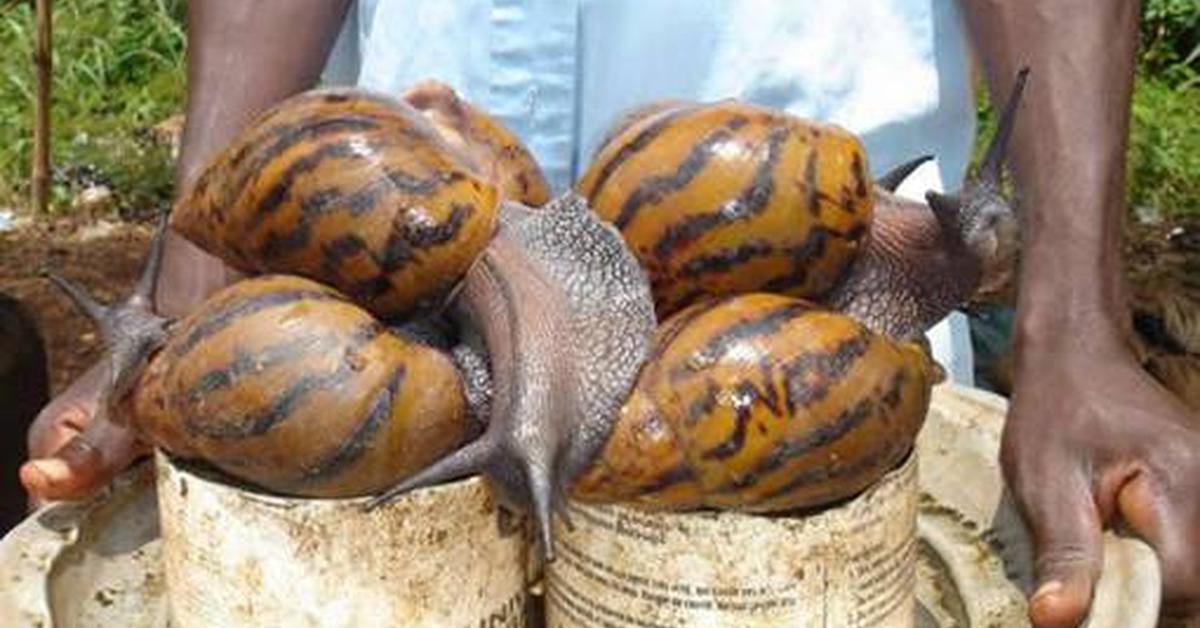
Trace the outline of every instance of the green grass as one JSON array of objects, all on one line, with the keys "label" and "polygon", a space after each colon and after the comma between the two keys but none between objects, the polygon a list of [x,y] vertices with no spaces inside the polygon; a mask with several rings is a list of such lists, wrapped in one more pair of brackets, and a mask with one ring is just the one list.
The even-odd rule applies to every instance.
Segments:
[{"label": "green grass", "polygon": [[1128,165],[1128,197],[1131,205],[1155,208],[1165,217],[1200,218],[1200,86],[1190,87],[1174,86],[1160,78],[1143,75],[1136,84],[1132,112]]},{"label": "green grass", "polygon": [[[184,0],[58,0],[54,2],[54,64],[52,118],[53,161],[55,173],[52,199],[54,211],[65,211],[81,183],[83,171],[108,184],[117,194],[118,210],[142,212],[165,203],[170,195],[172,166],[167,147],[150,141],[147,129],[181,109],[184,93]],[[30,156],[34,73],[31,57],[33,42],[33,16],[28,4],[23,2],[0,12],[0,152],[0,205],[23,207],[28,194],[28,172]]]}]

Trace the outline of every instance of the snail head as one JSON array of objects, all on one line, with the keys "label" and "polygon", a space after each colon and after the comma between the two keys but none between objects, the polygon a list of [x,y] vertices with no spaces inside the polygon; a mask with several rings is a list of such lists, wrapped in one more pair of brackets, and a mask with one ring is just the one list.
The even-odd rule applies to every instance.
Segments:
[{"label": "snail head", "polygon": [[498,232],[467,275],[453,306],[484,341],[492,368],[492,392],[487,430],[478,439],[374,498],[366,507],[375,508],[409,491],[481,472],[488,476],[502,503],[531,514],[547,561],[554,557],[552,518],[556,512],[568,527],[564,499],[566,487],[588,466],[603,445],[647,355],[655,321],[648,280],[618,232],[598,218],[582,198],[568,193],[536,211],[512,202],[503,204]]},{"label": "snail head", "polygon": [[77,307],[96,324],[106,345],[109,370],[109,381],[100,404],[101,410],[107,412],[111,404],[125,396],[130,390],[150,356],[165,343],[172,320],[158,315],[153,311],[153,300],[163,256],[165,238],[169,227],[165,213],[160,220],[151,244],[147,261],[132,294],[125,301],[111,305],[105,305],[96,300],[86,289],[76,283],[50,271],[43,271],[43,275],[66,294]]},{"label": "snail head", "polygon": [[1012,206],[1003,193],[1002,166],[1015,122],[1016,114],[1029,71],[1027,67],[1021,69],[1008,99],[1000,114],[997,130],[980,164],[977,178],[969,181],[961,192],[949,196],[931,191],[926,193],[926,200],[937,218],[943,232],[960,240],[977,259],[985,262],[1001,257],[1015,244],[1017,223]]}]

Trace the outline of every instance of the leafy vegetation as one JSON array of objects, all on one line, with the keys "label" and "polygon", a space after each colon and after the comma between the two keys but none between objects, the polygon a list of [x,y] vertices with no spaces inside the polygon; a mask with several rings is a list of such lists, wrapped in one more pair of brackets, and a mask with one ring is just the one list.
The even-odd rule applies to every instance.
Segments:
[{"label": "leafy vegetation", "polygon": [[[170,195],[172,168],[168,145],[151,140],[150,127],[180,110],[183,99],[184,0],[61,0],[54,2],[54,42],[52,99],[52,131],[54,174],[52,201],[56,212],[69,208],[71,197],[84,185],[101,182],[116,192],[117,208],[143,210],[163,203]],[[28,168],[32,146],[31,128],[34,87],[32,2],[0,2],[0,115],[0,206],[22,206],[28,194]]]},{"label": "leafy vegetation", "polygon": [[1200,217],[1200,0],[1143,0],[1139,68],[1134,96],[1128,166],[1129,197],[1132,205],[1156,208],[1163,216]]}]

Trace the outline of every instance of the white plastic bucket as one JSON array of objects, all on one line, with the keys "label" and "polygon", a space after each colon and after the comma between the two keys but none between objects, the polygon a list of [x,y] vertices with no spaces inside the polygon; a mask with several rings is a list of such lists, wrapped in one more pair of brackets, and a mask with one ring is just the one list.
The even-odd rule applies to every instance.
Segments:
[{"label": "white plastic bucket", "polygon": [[171,625],[176,628],[244,626],[333,627],[396,626],[431,627],[524,626],[526,613],[526,566],[529,538],[523,527],[504,530],[488,487],[476,478],[414,492],[376,511],[363,512],[363,499],[325,500],[283,498],[238,488],[177,465],[161,454],[157,456],[157,483],[167,601]]}]

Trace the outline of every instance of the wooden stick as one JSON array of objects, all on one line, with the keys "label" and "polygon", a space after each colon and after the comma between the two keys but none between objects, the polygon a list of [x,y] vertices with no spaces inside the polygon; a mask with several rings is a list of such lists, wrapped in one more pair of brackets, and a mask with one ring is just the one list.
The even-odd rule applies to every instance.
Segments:
[{"label": "wooden stick", "polygon": [[34,145],[31,179],[33,203],[35,211],[43,214],[48,211],[50,174],[50,101],[52,66],[52,26],[50,0],[35,0],[36,24],[36,42],[34,54],[34,60],[36,71],[36,87]]}]

